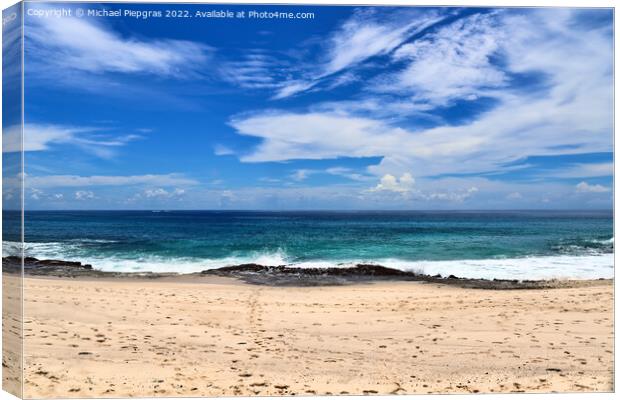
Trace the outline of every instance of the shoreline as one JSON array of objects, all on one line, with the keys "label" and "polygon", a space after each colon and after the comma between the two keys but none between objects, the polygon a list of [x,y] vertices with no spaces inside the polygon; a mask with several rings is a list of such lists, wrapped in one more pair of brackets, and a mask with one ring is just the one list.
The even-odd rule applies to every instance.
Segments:
[{"label": "shoreline", "polygon": [[[584,279],[551,279],[529,280],[505,279],[484,279],[466,278],[450,275],[446,277],[439,275],[431,275],[414,272],[408,272],[375,264],[360,264],[350,267],[337,268],[333,267],[321,268],[297,268],[284,265],[268,266],[257,264],[244,264],[211,269],[195,273],[124,272],[102,271],[77,261],[55,260],[42,260],[27,256],[24,260],[24,276],[33,277],[66,278],[71,279],[98,279],[131,280],[202,281],[209,277],[231,278],[247,284],[263,286],[286,286],[301,287],[324,286],[339,286],[386,282],[415,282],[446,285],[472,289],[501,290],[544,289],[585,287],[598,285],[613,284],[614,278]],[[21,258],[13,256],[3,257],[3,273],[17,275],[21,270]]]}]

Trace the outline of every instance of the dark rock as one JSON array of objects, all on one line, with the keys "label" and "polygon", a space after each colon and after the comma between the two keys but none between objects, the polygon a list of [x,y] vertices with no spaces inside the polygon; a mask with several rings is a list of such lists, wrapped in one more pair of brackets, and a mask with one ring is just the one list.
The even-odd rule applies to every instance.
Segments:
[{"label": "dark rock", "polygon": [[[66,276],[73,277],[80,275],[105,274],[104,272],[94,270],[91,264],[83,264],[78,261],[55,260],[53,259],[42,260],[32,257],[24,257],[23,262],[23,272],[30,275],[49,275],[62,277]],[[10,273],[21,273],[22,269],[21,257],[13,256],[3,257],[3,270]]]},{"label": "dark rock", "polygon": [[77,262],[58,260],[39,260],[35,262],[38,266],[61,266],[76,267],[80,267],[82,266],[81,262]]},{"label": "dark rock", "polygon": [[[525,289],[545,289],[561,287],[578,287],[591,285],[591,281],[539,280],[499,280],[458,278],[452,274],[443,279],[440,274],[432,276],[419,273],[409,272],[373,264],[360,264],[350,267],[343,264],[338,267],[326,267],[300,268],[283,265],[275,266],[266,266],[252,263],[202,271],[198,274],[189,274],[185,276],[207,276],[211,275],[236,278],[251,284],[277,286],[315,286],[344,285],[360,283],[371,283],[385,281],[410,281],[424,283],[442,284],[474,289],[508,290]],[[91,264],[83,264],[78,261],[50,260],[40,260],[27,256],[23,260],[23,272],[27,275],[54,276],[63,278],[94,277],[146,279],[155,279],[175,277],[181,274],[174,273],[137,272],[133,273],[96,270]],[[2,268],[4,273],[22,274],[22,257],[9,256],[3,258]]]},{"label": "dark rock", "polygon": [[371,276],[375,277],[386,276],[416,276],[412,273],[385,267],[380,265],[368,264],[358,264],[353,267],[302,268],[283,266],[265,266],[257,264],[242,264],[240,265],[223,267],[216,269],[202,271],[201,274],[213,274],[217,275],[243,273],[241,274],[254,273],[287,274],[291,275],[308,276]]},{"label": "dark rock", "polygon": [[349,284],[359,282],[368,282],[382,280],[420,280],[419,275],[412,273],[373,264],[359,264],[352,267],[328,267],[300,268],[281,265],[277,266],[266,266],[255,264],[244,264],[233,266],[229,266],[211,270],[202,271],[201,274],[233,277],[241,279],[249,283],[282,286],[288,285],[293,286],[316,286]]}]

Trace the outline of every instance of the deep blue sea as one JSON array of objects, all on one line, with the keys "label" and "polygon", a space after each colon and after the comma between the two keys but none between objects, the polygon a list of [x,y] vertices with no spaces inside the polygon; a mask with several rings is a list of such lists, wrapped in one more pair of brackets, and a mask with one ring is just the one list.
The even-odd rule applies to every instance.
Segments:
[{"label": "deep blue sea", "polygon": [[[361,262],[375,263],[394,268],[469,277],[504,278],[540,278],[559,277],[596,278],[613,276],[613,216],[611,211],[420,212],[416,211],[350,212],[159,211],[31,211],[26,214],[25,232],[26,254],[39,258],[54,258],[86,262],[101,270],[194,272],[207,269],[252,262],[266,265],[327,266],[346,266]],[[19,213],[4,212],[4,254],[9,254],[19,238]]]}]

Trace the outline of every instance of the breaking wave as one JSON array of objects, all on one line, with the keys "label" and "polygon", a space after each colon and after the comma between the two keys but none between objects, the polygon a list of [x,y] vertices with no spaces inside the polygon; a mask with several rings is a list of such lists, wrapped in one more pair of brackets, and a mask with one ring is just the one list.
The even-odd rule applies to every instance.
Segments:
[{"label": "breaking wave", "polygon": [[[375,264],[404,271],[446,276],[451,275],[468,278],[505,279],[545,279],[562,278],[585,279],[614,278],[613,238],[607,239],[561,243],[556,248],[557,255],[533,256],[505,258],[448,260],[444,261],[430,260],[405,260],[396,258],[344,260],[317,260],[299,261],[281,249],[269,252],[249,252],[245,254],[233,254],[221,258],[167,257],[139,254],[128,254],[109,256],[98,255],[92,251],[92,245],[109,243],[113,241],[78,240],[61,243],[57,242],[43,243],[25,243],[24,255],[41,259],[60,259],[85,263],[104,271],[131,272],[167,272],[190,273],[230,266],[253,263],[268,266],[284,265],[300,268],[334,267],[345,268],[360,264]],[[21,243],[11,242],[3,242],[3,256],[19,254]]]}]

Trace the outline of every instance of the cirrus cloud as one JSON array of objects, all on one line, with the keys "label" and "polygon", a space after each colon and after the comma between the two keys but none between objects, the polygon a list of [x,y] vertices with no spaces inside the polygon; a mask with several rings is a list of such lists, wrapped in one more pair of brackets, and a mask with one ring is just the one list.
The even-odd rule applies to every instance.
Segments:
[{"label": "cirrus cloud", "polygon": [[[481,95],[494,99],[493,107],[465,121],[456,123],[436,123],[430,127],[417,125],[416,115],[406,121],[402,117],[402,107],[391,107],[390,97],[381,97],[383,110],[394,110],[392,115],[364,112],[351,101],[331,101],[322,107],[312,106],[305,111],[269,110],[235,116],[229,121],[239,134],[259,138],[260,142],[254,149],[239,156],[242,162],[336,159],[342,157],[381,157],[380,163],[369,167],[368,171],[377,176],[415,171],[421,176],[461,173],[476,174],[501,172],[510,169],[514,163],[532,156],[552,156],[612,151],[613,108],[611,35],[609,29],[575,26],[572,22],[579,11],[563,9],[527,12],[502,11],[465,18],[444,25],[410,43],[397,47],[391,58],[395,65],[405,64],[395,74],[391,68],[369,87],[381,95],[398,94],[398,105],[407,96],[431,115],[437,108],[457,100],[473,101]],[[534,77],[544,82],[531,92],[523,90],[514,81]],[[418,78],[406,71],[435,71],[434,64],[442,64],[442,73]],[[606,166],[600,168],[575,166],[588,175],[602,173]]]},{"label": "cirrus cloud", "polygon": [[201,70],[209,59],[212,49],[204,44],[190,41],[166,39],[139,39],[135,37],[122,37],[104,25],[96,22],[92,19],[64,18],[33,18],[26,18],[26,51],[30,60],[38,64],[50,65],[55,67],[92,73],[114,72],[123,73],[143,73],[180,78],[196,77],[201,74]]},{"label": "cirrus cloud", "polygon": [[[382,56],[389,54],[411,37],[445,18],[445,13],[435,11],[421,12],[417,10],[399,10],[399,14],[393,15],[380,12],[376,9],[359,10],[325,41],[324,59],[307,70],[302,72],[300,77],[283,82],[273,99],[283,99],[311,89],[323,80],[357,65],[373,57]],[[353,78],[350,74],[343,77],[337,77],[335,83],[327,87],[331,88]]]},{"label": "cirrus cloud", "polygon": [[3,153],[41,151],[50,150],[55,145],[70,145],[78,147],[101,158],[110,158],[116,155],[115,149],[126,145],[143,137],[135,134],[115,135],[102,132],[101,128],[67,126],[51,124],[26,123],[22,131],[21,125],[14,125],[7,128],[3,134],[3,140],[2,149]]},{"label": "cirrus cloud", "polygon": [[142,185],[165,186],[185,186],[196,185],[200,182],[180,174],[167,174],[163,175],[151,174],[145,175],[136,175],[122,176],[100,175],[86,176],[66,175],[27,176],[25,180],[28,186],[37,188],[60,187],[77,187],[100,186],[125,186]]}]

